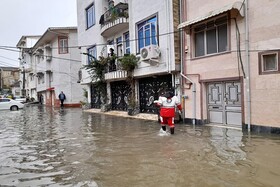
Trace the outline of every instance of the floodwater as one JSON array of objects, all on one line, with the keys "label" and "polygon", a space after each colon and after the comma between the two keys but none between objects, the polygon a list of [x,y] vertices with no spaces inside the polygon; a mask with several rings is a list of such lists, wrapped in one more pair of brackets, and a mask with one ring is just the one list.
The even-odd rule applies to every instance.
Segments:
[{"label": "floodwater", "polygon": [[61,110],[40,106],[31,106],[19,111],[0,111],[0,186],[75,186],[108,187],[213,187],[244,187],[280,187],[280,136],[256,135],[244,135],[241,131],[214,127],[185,125],[181,124],[176,126],[175,135],[165,135],[160,132],[160,125],[155,121],[149,121],[116,117],[100,114],[85,113],[80,109],[67,109]]}]

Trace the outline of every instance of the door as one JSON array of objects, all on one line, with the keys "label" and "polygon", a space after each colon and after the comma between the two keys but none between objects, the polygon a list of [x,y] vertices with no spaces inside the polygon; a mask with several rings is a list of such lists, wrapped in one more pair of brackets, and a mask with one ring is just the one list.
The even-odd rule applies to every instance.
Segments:
[{"label": "door", "polygon": [[140,112],[145,113],[154,113],[154,114],[158,113],[158,109],[159,108],[154,105],[153,101],[156,100],[168,90],[172,90],[172,76],[170,75],[164,75],[162,76],[152,77],[140,79],[139,82],[140,105]]},{"label": "door", "polygon": [[[91,108],[101,108],[102,101],[105,99],[102,99],[101,94],[97,87],[97,85],[92,84],[90,88],[91,88]],[[106,84],[104,84],[103,88],[105,91],[106,87]],[[100,87],[99,89],[101,89]]]},{"label": "door", "polygon": [[111,83],[111,88],[112,110],[115,110],[126,111],[128,107],[128,97],[130,90],[130,86],[124,81],[116,81]]},{"label": "door", "polygon": [[236,81],[229,81],[227,82],[222,82],[208,83],[207,90],[207,98],[208,118],[210,123],[220,123],[226,125],[233,125],[240,126],[241,128],[242,123],[241,97],[241,86],[240,82]]}]

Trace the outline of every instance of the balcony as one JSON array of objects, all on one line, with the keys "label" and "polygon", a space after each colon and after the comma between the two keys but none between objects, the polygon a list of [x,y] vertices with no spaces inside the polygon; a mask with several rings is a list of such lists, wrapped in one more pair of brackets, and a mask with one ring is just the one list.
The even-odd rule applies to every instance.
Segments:
[{"label": "balcony", "polygon": [[127,72],[121,69],[121,68],[116,61],[116,63],[114,62],[112,62],[108,64],[108,68],[106,73],[105,74],[105,80],[124,80],[127,76]]},{"label": "balcony", "polygon": [[99,22],[101,25],[101,35],[104,37],[108,37],[113,35],[121,31],[121,30],[128,29],[129,25],[128,12],[128,4],[126,3],[118,3],[117,5],[113,7],[108,10],[100,17],[100,21]]}]

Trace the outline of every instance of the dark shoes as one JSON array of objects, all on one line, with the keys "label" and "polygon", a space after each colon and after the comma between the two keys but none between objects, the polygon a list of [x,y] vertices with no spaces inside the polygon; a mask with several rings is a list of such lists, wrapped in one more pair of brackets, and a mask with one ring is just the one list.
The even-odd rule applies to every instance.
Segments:
[{"label": "dark shoes", "polygon": [[170,129],[170,133],[173,134],[174,134],[174,132],[175,128],[173,127],[171,128]]},{"label": "dark shoes", "polygon": [[[171,127],[170,129],[170,133],[173,134],[174,134],[175,128],[176,127]],[[161,126],[162,130],[165,131],[166,131],[166,126]]]}]

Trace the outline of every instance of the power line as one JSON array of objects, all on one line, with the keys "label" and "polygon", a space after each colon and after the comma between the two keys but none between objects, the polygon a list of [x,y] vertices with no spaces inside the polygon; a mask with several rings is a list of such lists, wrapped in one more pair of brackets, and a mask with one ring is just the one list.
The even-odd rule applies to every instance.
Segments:
[{"label": "power line", "polygon": [[0,57],[10,60],[18,62],[18,60],[13,59],[3,56],[0,55]]},{"label": "power line", "polygon": [[[176,33],[183,32],[183,30],[181,30],[177,31],[170,32],[159,34],[155,36],[151,36],[147,37],[138,38],[127,40],[123,40],[122,43],[128,42],[126,41],[132,42],[140,40],[143,40],[149,38],[153,38],[158,36],[159,37],[167,35],[171,35]],[[89,47],[93,46],[93,44],[89,44],[89,45],[71,46],[68,46],[68,48],[74,48]],[[9,46],[0,46],[0,49],[9,50],[13,51],[15,50],[9,49],[6,48],[15,48],[17,47]],[[97,44],[94,44],[94,46],[106,46],[109,44],[107,43],[101,43]],[[52,47],[52,49],[59,49],[59,47]],[[33,48],[27,48],[30,49],[35,49]]]}]

